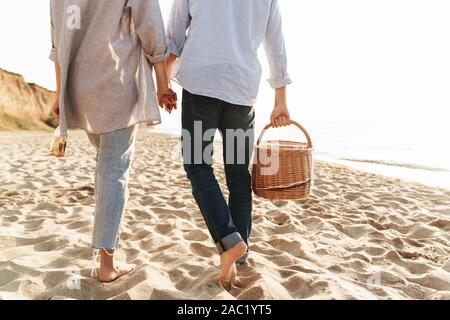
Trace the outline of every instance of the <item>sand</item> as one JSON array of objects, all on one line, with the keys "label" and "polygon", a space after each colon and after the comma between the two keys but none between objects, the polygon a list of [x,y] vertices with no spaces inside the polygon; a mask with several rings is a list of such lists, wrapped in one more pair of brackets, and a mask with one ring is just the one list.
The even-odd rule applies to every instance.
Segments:
[{"label": "sand", "polygon": [[[311,198],[304,202],[271,202],[258,198],[254,199],[254,225],[249,262],[240,272],[240,285],[227,292],[218,286],[219,260],[202,218],[193,200],[180,162],[178,139],[144,129],[140,133],[130,187],[130,198],[121,236],[120,258],[139,265],[136,271],[112,284],[102,284],[90,277],[92,262],[90,243],[94,209],[93,186],[94,152],[83,132],[72,132],[66,159],[56,159],[46,156],[52,137],[47,133],[0,133],[0,299],[450,299],[450,191],[397,180],[317,161],[315,187]],[[218,166],[216,172],[223,182],[223,170]]]}]

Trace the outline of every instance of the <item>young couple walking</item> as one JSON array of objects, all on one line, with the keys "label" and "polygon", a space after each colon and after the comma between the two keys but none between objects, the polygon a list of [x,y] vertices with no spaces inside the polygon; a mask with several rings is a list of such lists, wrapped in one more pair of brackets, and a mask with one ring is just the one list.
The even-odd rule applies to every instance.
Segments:
[{"label": "young couple walking", "polygon": [[[246,263],[252,220],[252,199],[249,166],[253,146],[254,106],[261,77],[261,68],[257,54],[258,47],[264,44],[271,72],[269,83],[275,91],[275,103],[271,118],[273,127],[287,126],[290,120],[286,100],[286,87],[291,81],[287,72],[287,62],[278,0],[174,0],[166,32],[157,0],[100,0],[90,1],[68,0],[51,0],[52,36],[53,45],[50,58],[55,62],[56,68],[58,98],[52,111],[59,116],[61,133],[73,128],[84,129],[97,152],[95,183],[96,207],[92,246],[100,256],[100,267],[97,273],[100,282],[111,282],[132,271],[136,266],[115,262],[114,253],[118,246],[120,229],[128,195],[127,186],[130,167],[132,163],[138,123],[161,123],[158,105],[170,112],[177,107],[177,97],[170,87],[171,77],[183,87],[182,112],[182,127],[192,138],[183,140],[184,167],[192,186],[192,192],[218,250],[222,267],[219,280],[222,285],[234,283],[237,271],[236,265]],[[214,139],[214,134],[204,133],[221,131],[223,137],[226,180],[229,191],[227,202],[212,171],[210,156],[203,157]],[[230,130],[241,130],[249,133],[242,148],[232,147],[225,133]],[[202,135],[200,149],[195,146],[196,135]],[[229,161],[238,159],[244,152],[243,161]],[[153,69],[156,77],[156,86],[152,76]]]}]

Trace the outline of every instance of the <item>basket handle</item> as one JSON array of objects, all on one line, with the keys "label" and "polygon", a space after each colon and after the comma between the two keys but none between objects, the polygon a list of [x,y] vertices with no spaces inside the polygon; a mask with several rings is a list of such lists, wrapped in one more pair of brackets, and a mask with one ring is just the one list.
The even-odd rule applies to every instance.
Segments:
[{"label": "basket handle", "polygon": [[[305,128],[298,123],[292,120],[291,119],[290,124],[295,126],[301,130],[307,139],[308,147],[311,148],[313,147],[310,135],[309,134]],[[272,126],[272,124],[267,124],[262,131],[258,140],[256,146],[259,146],[262,139],[267,130],[271,128]]]}]

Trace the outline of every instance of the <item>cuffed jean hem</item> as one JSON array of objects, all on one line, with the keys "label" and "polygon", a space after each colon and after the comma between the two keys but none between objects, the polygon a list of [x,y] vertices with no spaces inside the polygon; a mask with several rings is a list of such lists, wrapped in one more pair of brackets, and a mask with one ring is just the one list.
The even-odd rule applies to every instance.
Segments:
[{"label": "cuffed jean hem", "polygon": [[243,265],[247,263],[248,255],[249,257],[249,253],[247,250],[247,253],[238,260],[237,261],[236,263],[239,265]]},{"label": "cuffed jean hem", "polygon": [[243,240],[241,236],[238,232],[235,232],[227,236],[215,244],[220,254],[224,253],[224,252],[229,250],[238,244],[238,243],[243,241]]}]

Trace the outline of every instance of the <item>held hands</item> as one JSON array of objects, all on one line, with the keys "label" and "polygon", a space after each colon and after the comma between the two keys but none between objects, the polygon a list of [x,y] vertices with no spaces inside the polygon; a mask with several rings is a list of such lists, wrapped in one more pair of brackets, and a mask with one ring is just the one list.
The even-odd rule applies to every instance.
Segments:
[{"label": "held hands", "polygon": [[177,108],[177,96],[175,92],[170,88],[169,77],[168,79],[167,73],[166,60],[153,64],[157,82],[157,97],[159,106],[164,109],[170,114],[173,110]]},{"label": "held hands", "polygon": [[157,93],[158,99],[158,103],[160,107],[164,109],[171,115],[172,111],[177,109],[177,94],[171,89],[169,88]]}]

